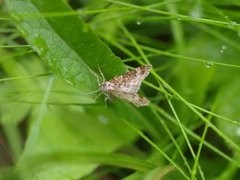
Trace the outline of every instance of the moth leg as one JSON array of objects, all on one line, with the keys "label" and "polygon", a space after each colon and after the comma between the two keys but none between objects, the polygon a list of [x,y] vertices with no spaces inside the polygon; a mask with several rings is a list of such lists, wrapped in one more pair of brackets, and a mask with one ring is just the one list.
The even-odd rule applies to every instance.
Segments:
[{"label": "moth leg", "polygon": [[100,89],[96,90],[85,94],[86,95],[90,95],[96,93],[100,91]]},{"label": "moth leg", "polygon": [[108,99],[110,99],[109,95],[108,94],[104,94],[106,95],[104,99],[105,107],[107,110],[107,103]]},{"label": "moth leg", "polygon": [[107,107],[107,102],[110,98],[110,95],[106,93],[104,93],[105,97],[104,99],[105,107],[106,109]]},{"label": "moth leg", "polygon": [[93,99],[94,101],[98,98],[104,93],[102,92],[100,93]]},{"label": "moth leg", "polygon": [[107,101],[109,97],[108,95],[102,92],[100,93],[93,99],[94,101],[98,98],[103,94],[104,94],[107,96],[104,98],[105,108],[107,108]]},{"label": "moth leg", "polygon": [[133,105],[139,108],[139,104],[137,103],[133,103]]},{"label": "moth leg", "polygon": [[105,108],[107,109],[107,102],[108,98],[106,96],[104,99]]}]

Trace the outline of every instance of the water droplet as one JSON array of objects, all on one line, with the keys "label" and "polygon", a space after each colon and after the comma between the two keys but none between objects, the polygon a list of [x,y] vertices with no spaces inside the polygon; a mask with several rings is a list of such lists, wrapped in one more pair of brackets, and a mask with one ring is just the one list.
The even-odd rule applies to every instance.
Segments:
[{"label": "water droplet", "polygon": [[39,36],[39,35],[36,31],[34,34],[34,38],[38,38]]},{"label": "water droplet", "polygon": [[205,64],[206,69],[207,68],[209,68],[215,64],[211,61],[207,62]]},{"label": "water droplet", "polygon": [[98,121],[103,124],[105,125],[108,124],[108,120],[105,116],[100,114],[98,117]]},{"label": "water droplet", "polygon": [[65,81],[68,85],[73,86],[74,83],[70,80],[66,79]]},{"label": "water droplet", "polygon": [[139,16],[137,19],[136,23],[137,25],[141,25],[143,21],[143,19]]},{"label": "water droplet", "polygon": [[239,38],[240,36],[240,27],[237,28],[237,34]]},{"label": "water droplet", "polygon": [[236,131],[237,136],[240,136],[240,128],[237,128]]},{"label": "water droplet", "polygon": [[223,45],[221,48],[220,53],[223,53],[227,48],[227,46]]},{"label": "water droplet", "polygon": [[34,44],[34,48],[37,53],[41,56],[43,57],[46,56],[47,51],[48,53],[48,48],[44,38],[43,38],[37,33],[35,34],[34,34],[33,38]]},{"label": "water droplet", "polygon": [[197,18],[200,18],[202,15],[202,11],[201,6],[197,5],[189,12],[190,16]]},{"label": "water droplet", "polygon": [[178,16],[176,16],[176,20],[180,20],[182,19]]},{"label": "water droplet", "polygon": [[236,28],[237,24],[235,21],[230,21],[228,25],[229,28]]}]

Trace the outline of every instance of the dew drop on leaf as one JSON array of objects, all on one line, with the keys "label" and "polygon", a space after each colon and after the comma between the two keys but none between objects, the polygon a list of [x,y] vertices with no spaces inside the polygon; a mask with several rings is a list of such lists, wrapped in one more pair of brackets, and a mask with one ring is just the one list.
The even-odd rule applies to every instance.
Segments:
[{"label": "dew drop on leaf", "polygon": [[227,20],[229,20],[229,17],[226,15],[223,17]]},{"label": "dew drop on leaf", "polygon": [[238,37],[240,37],[240,29],[239,27],[237,33]]},{"label": "dew drop on leaf", "polygon": [[208,68],[212,67],[214,64],[212,61],[207,62],[205,63],[205,67]]},{"label": "dew drop on leaf", "polygon": [[136,23],[137,25],[141,25],[143,21],[143,19],[139,16],[137,19]]},{"label": "dew drop on leaf", "polygon": [[227,48],[227,46],[223,45],[221,48],[220,53],[223,53]]},{"label": "dew drop on leaf", "polygon": [[178,16],[176,16],[176,20],[180,20],[182,19]]},{"label": "dew drop on leaf", "polygon": [[108,119],[104,116],[103,115],[99,115],[98,118],[99,122],[105,125],[106,124],[108,123]]},{"label": "dew drop on leaf", "polygon": [[33,38],[35,39],[33,39],[34,41],[34,48],[37,53],[41,56],[44,57],[46,54],[48,50],[48,48],[44,38],[43,38],[39,35],[36,33]]},{"label": "dew drop on leaf", "polygon": [[65,81],[68,85],[73,86],[75,84],[70,80],[65,80]]},{"label": "dew drop on leaf", "polygon": [[239,136],[240,136],[240,128],[237,128],[236,131],[236,135]]},{"label": "dew drop on leaf", "polygon": [[228,25],[229,28],[236,28],[237,24],[235,21],[230,21]]},{"label": "dew drop on leaf", "polygon": [[191,17],[200,18],[202,15],[202,11],[201,6],[198,5],[194,7],[189,13],[189,15],[193,16]]}]

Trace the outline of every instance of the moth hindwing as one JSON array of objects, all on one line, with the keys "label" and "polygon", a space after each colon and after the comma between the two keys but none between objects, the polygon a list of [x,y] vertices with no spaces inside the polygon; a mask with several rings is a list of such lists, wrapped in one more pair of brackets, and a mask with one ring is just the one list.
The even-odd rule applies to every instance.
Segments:
[{"label": "moth hindwing", "polygon": [[102,82],[100,86],[100,90],[107,94],[108,94],[127,101],[132,103],[137,106],[146,106],[149,104],[149,100],[146,98],[138,95],[137,93],[143,80],[147,77],[152,66],[151,64],[148,64],[143,66],[134,69],[122,75],[114,77],[114,78],[108,81],[106,81]]}]

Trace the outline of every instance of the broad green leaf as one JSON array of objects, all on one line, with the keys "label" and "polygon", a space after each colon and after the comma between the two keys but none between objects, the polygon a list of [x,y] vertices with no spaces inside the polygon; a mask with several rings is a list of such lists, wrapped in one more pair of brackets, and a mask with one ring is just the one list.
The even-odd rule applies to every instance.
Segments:
[{"label": "broad green leaf", "polygon": [[[136,135],[132,132],[130,128],[119,119],[115,117],[115,114],[110,110],[103,107],[96,107],[82,112],[71,109],[58,107],[60,108],[52,107],[45,117],[35,146],[30,153],[25,153],[18,165],[20,172],[25,172],[27,178],[35,179],[39,177],[45,177],[48,179],[61,179],[64,177],[74,178],[75,179],[87,174],[96,167],[98,163],[102,163],[94,154],[106,155],[125,144],[134,139]],[[43,160],[38,164],[30,161],[36,159]],[[70,154],[74,153],[78,161],[73,161],[74,157]],[[31,168],[23,169],[32,163]],[[114,165],[122,166],[120,162],[116,164]],[[34,119],[36,114],[32,114]],[[84,157],[84,154],[90,154]],[[81,153],[83,157],[80,158]],[[137,165],[132,167],[139,167]]]},{"label": "broad green leaf", "polygon": [[[240,104],[240,100],[239,102],[240,94],[240,87],[239,85],[240,81],[237,77],[223,87],[222,89],[219,93],[216,99],[216,107],[217,105],[216,111],[220,116],[226,117],[235,121],[240,121],[240,110],[239,112]],[[218,127],[228,136],[232,138],[235,142],[239,144],[240,142],[239,138],[240,134],[240,127],[229,123],[221,119],[217,119],[216,124],[217,122]]]},{"label": "broad green leaf", "polygon": [[[16,101],[16,97],[20,97],[25,93],[28,97],[32,96],[27,91],[31,89],[32,91],[36,90],[35,88],[37,83],[30,78],[28,78],[30,73],[25,65],[25,62],[20,58],[16,59],[8,52],[0,49],[0,53],[3,57],[1,63],[1,70],[6,74],[5,78],[1,78],[1,83],[0,90],[1,94],[0,99],[1,102],[0,107],[1,116],[0,121],[3,130],[8,141],[9,148],[9,152],[8,152],[11,156],[14,162],[16,163],[22,152],[22,142],[23,144],[22,138],[20,134],[20,129],[18,123],[25,119],[28,115],[31,110],[31,104],[23,104]],[[36,60],[29,57],[32,61]],[[18,78],[20,79],[13,79]]]},{"label": "broad green leaf", "polygon": [[[122,62],[110,50],[81,19],[77,14],[69,16],[65,15],[74,12],[62,1],[41,1],[19,0],[8,0],[7,5],[10,14],[14,19],[19,29],[28,42],[44,61],[47,66],[56,74],[67,83],[84,92],[90,92],[99,88],[96,76],[91,72],[94,71],[99,74],[98,66],[107,80],[116,75],[124,72],[125,68]],[[131,132],[128,128],[122,128],[125,126],[116,115],[112,111],[112,115],[106,114],[111,110],[103,108],[99,109],[99,114],[97,114],[98,108],[92,109],[92,112],[85,112],[85,110],[79,107],[73,108],[72,107],[54,111],[50,108],[43,120],[36,144],[37,146],[30,151],[26,151],[21,158],[17,168],[23,167],[30,161],[27,159],[33,155],[37,158],[39,158],[38,154],[45,153],[49,154],[64,151],[74,151],[79,153],[90,152],[94,152],[108,154],[125,144],[134,139],[136,135]],[[96,167],[99,162],[90,165],[80,162],[76,164],[72,164],[67,161],[63,161],[64,165],[58,164],[48,166],[50,162],[46,162],[47,169],[37,166],[33,167],[33,171],[26,171],[28,177],[34,176],[34,178],[42,177],[58,179],[65,177],[77,178],[87,174]],[[58,88],[52,90],[48,103],[55,102],[55,105],[68,102],[73,103],[73,98],[64,97],[59,95],[57,92],[61,91],[66,92],[63,85],[58,86]],[[89,100],[78,97],[76,92],[74,100],[80,103],[89,102]],[[41,89],[38,97],[34,99],[37,103],[41,103],[41,95],[45,92]],[[25,170],[19,172],[25,177]],[[22,98],[26,100],[32,100],[27,98]],[[36,168],[38,173],[35,172]],[[60,154],[59,156],[65,156]]]},{"label": "broad green leaf", "polygon": [[[12,57],[10,57],[5,60],[1,62],[1,65],[2,69],[6,74],[8,78],[4,79],[4,78],[0,79],[2,80],[0,90],[1,88],[1,98],[0,96],[1,103],[0,107],[1,111],[1,117],[0,122],[4,124],[16,124],[22,120],[27,114],[30,111],[31,107],[29,104],[21,104],[15,101],[17,96],[18,97],[22,96],[23,91],[30,89],[34,90],[36,84],[35,83],[32,79],[28,78],[29,74],[30,74],[23,61],[22,63],[20,58],[16,60]],[[1,55],[6,57],[10,54],[1,50],[0,53]],[[11,78],[15,78],[16,77],[23,77],[23,79],[10,80]],[[29,93],[26,95],[31,96]],[[10,78],[9,80],[7,79]]]},{"label": "broad green leaf", "polygon": [[118,57],[115,56],[111,51],[82,20],[77,13],[74,13],[68,5],[62,1],[56,0],[49,1],[45,0],[37,1],[39,0],[7,0],[6,2],[10,14],[15,21],[17,26],[33,49],[37,52],[52,71],[69,84],[85,92],[91,92],[98,89],[97,79],[94,75],[92,71],[99,74],[98,66],[101,70],[107,80],[116,75],[125,72],[125,67]]}]

